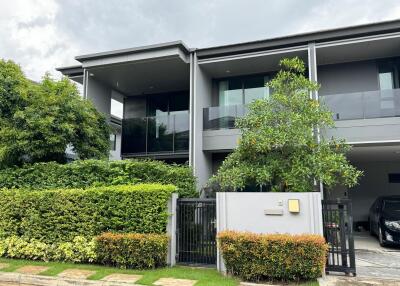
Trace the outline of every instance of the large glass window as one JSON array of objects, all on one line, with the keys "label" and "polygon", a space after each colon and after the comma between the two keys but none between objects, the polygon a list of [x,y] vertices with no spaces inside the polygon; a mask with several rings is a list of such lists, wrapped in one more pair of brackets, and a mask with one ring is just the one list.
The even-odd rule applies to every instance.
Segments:
[{"label": "large glass window", "polygon": [[218,85],[219,91],[219,105],[222,106],[238,105],[247,104],[257,99],[268,98],[269,94],[269,88],[265,86],[269,79],[269,76],[259,75],[254,76],[236,77],[224,80],[219,81]]},{"label": "large glass window", "polygon": [[183,113],[188,113],[189,107],[189,96],[187,92],[176,92],[178,93],[173,93],[152,95],[148,97],[147,102],[147,116],[155,116],[172,114]]}]

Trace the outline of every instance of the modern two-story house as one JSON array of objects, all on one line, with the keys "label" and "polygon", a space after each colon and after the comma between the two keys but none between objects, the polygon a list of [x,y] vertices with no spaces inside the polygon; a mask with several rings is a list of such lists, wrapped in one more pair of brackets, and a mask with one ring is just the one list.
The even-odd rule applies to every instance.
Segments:
[{"label": "modern two-story house", "polygon": [[251,42],[205,48],[191,49],[180,41],[134,48],[77,56],[78,66],[58,68],[60,72],[83,85],[84,97],[88,99],[116,125],[116,120],[110,114],[112,99],[123,103],[123,114],[120,138],[117,127],[114,158],[142,158],[149,157],[177,163],[190,162],[198,179],[199,190],[203,187],[225,158],[236,147],[240,132],[234,128],[234,120],[246,113],[246,104],[257,98],[268,98],[270,90],[264,85],[277,73],[279,60],[286,57],[299,57],[307,64],[309,79],[321,83],[321,89],[314,96],[328,105],[334,114],[337,129],[325,130],[323,136],[344,138],[355,147],[349,154],[349,161],[366,172],[360,184],[352,190],[338,188],[324,193],[325,197],[332,198],[347,197],[353,200],[355,222],[367,221],[368,209],[378,195],[400,194],[400,21],[384,22],[287,36]]}]

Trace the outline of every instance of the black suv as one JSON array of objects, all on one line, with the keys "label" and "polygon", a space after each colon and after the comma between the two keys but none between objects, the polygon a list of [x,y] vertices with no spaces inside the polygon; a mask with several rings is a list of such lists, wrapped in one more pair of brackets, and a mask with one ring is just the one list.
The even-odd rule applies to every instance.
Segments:
[{"label": "black suv", "polygon": [[369,217],[370,233],[377,236],[379,240],[380,245],[383,246],[390,244],[396,244],[400,245],[400,196],[384,196],[376,199],[376,200],[371,207],[369,213]]}]

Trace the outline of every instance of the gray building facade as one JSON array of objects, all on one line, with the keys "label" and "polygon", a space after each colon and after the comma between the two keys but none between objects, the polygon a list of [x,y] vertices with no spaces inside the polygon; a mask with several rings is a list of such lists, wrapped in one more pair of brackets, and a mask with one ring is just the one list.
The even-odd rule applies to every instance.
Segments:
[{"label": "gray building facade", "polygon": [[[84,97],[92,101],[98,109],[110,118],[110,100],[116,96],[124,103],[120,146],[116,158],[138,158],[149,157],[170,162],[189,162],[197,178],[199,191],[205,186],[209,178],[215,173],[227,154],[234,149],[240,136],[240,131],[234,128],[234,119],[245,114],[247,104],[258,98],[268,98],[270,91],[264,85],[277,73],[279,60],[286,57],[299,57],[305,62],[310,79],[321,84],[321,89],[313,96],[329,105],[334,115],[336,129],[322,130],[322,136],[344,138],[354,146],[348,160],[366,171],[366,175],[354,190],[347,190],[339,187],[324,194],[327,198],[347,197],[362,201],[355,220],[365,221],[368,207],[378,195],[398,192],[397,187],[389,182],[387,177],[389,173],[400,173],[400,101],[400,20],[301,34],[251,42],[197,49],[191,49],[180,41],[122,50],[78,56],[79,66],[59,68],[59,72],[84,85]],[[373,186],[366,181],[374,181],[374,175],[378,183]],[[386,166],[375,171],[378,165]]]}]

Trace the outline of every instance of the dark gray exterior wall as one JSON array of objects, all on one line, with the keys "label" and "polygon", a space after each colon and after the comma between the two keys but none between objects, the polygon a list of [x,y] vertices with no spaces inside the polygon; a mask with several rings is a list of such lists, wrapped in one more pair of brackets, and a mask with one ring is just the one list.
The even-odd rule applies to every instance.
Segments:
[{"label": "dark gray exterior wall", "polygon": [[318,66],[318,82],[322,85],[319,91],[319,95],[337,94],[358,92],[378,90],[379,88],[376,62],[372,60],[373,61],[364,61]]},{"label": "dark gray exterior wall", "polygon": [[92,102],[95,106],[97,110],[101,112],[109,119],[110,119],[111,106],[111,90],[110,88],[99,81],[92,77],[88,77],[87,81],[86,92],[86,98]]}]

